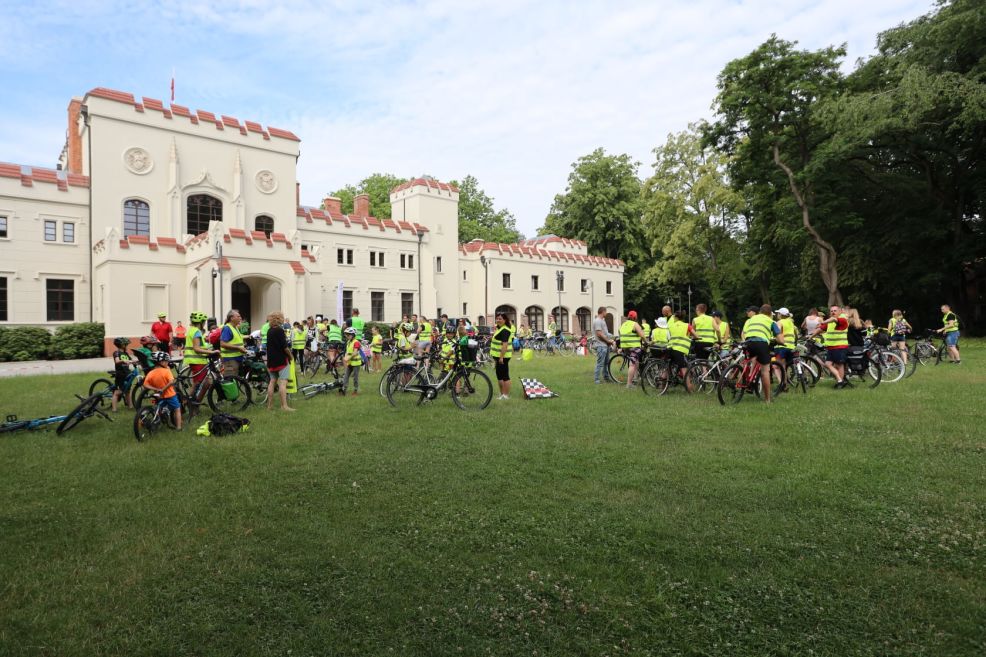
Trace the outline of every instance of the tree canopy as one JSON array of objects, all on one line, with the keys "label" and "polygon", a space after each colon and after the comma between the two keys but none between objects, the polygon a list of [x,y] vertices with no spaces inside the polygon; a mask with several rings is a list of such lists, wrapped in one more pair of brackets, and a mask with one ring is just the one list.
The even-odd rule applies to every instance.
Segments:
[{"label": "tree canopy", "polygon": [[329,194],[342,200],[342,213],[349,214],[354,210],[354,199],[356,195],[365,194],[369,195],[369,212],[371,216],[382,218],[391,218],[390,190],[408,180],[391,174],[375,173],[368,176],[355,185],[349,184]]},{"label": "tree canopy", "polygon": [[474,176],[468,175],[461,182],[451,181],[459,190],[458,222],[459,242],[466,242],[476,239],[506,243],[518,241],[523,236],[516,230],[516,219],[508,209],[497,210],[494,205],[494,199],[486,194],[479,186],[478,180]]}]

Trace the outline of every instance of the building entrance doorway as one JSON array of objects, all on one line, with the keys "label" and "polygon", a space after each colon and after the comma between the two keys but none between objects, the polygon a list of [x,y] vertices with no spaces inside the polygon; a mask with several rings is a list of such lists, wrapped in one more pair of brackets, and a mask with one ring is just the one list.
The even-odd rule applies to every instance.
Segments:
[{"label": "building entrance doorway", "polygon": [[251,330],[259,329],[266,320],[267,315],[273,311],[282,309],[282,285],[279,280],[258,276],[246,276],[233,281],[231,291],[231,307],[238,310],[244,320],[249,322]]}]

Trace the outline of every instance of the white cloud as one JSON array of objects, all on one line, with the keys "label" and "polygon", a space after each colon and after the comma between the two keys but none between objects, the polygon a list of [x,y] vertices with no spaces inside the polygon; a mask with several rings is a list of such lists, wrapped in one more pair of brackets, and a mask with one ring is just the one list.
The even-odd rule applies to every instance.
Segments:
[{"label": "white cloud", "polygon": [[[709,115],[717,74],[726,62],[749,51],[773,33],[811,48],[848,42],[848,64],[872,51],[877,32],[929,11],[932,0],[730,0],[579,2],[455,2],[448,0],[371,3],[246,0],[220,3],[186,0],[164,6],[104,3],[74,10],[66,3],[56,12],[12,13],[18,41],[27,50],[34,36],[51,52],[67,48],[50,40],[61,11],[71,17],[89,66],[84,75],[97,83],[79,88],[46,90],[63,104],[89,86],[117,84],[139,95],[159,96],[172,64],[179,68],[179,103],[266,122],[295,131],[303,139],[299,173],[304,201],[314,203],[327,191],[377,171],[408,175],[427,173],[446,179],[473,174],[498,203],[513,210],[523,231],[531,235],[542,222],[555,193],[563,191],[571,163],[600,145],[610,152],[628,152],[642,163],[641,174],[649,172],[652,149],[688,123]],[[145,25],[152,49],[142,48],[143,59],[121,63],[132,44],[126,40],[101,47],[91,35],[139,34]],[[27,140],[5,126],[0,134],[0,149],[23,154]],[[65,131],[60,119],[46,128],[56,155]],[[0,58],[8,63],[17,53],[2,48]]]}]

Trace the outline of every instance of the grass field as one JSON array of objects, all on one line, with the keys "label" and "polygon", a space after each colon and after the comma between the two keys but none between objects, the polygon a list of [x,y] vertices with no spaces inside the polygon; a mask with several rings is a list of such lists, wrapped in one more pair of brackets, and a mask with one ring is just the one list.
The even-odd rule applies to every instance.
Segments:
[{"label": "grass field", "polygon": [[[495,402],[482,414],[464,414],[444,397],[411,413],[393,413],[369,376],[358,399],[325,395],[297,402],[294,416],[254,408],[250,433],[216,439],[169,431],[142,445],[133,440],[128,412],[111,424],[92,418],[65,437],[46,432],[0,436],[0,653],[7,655],[896,655],[986,655],[986,433],[983,428],[986,344],[964,341],[962,366],[921,367],[914,377],[894,386],[836,391],[825,381],[804,400],[784,396],[770,408],[753,400],[725,409],[711,397],[687,397],[678,390],[658,400],[611,385],[593,387],[590,358],[544,359],[515,364],[514,375],[536,376],[562,395],[550,400]],[[95,374],[0,380],[0,413],[26,417],[67,411]]]}]

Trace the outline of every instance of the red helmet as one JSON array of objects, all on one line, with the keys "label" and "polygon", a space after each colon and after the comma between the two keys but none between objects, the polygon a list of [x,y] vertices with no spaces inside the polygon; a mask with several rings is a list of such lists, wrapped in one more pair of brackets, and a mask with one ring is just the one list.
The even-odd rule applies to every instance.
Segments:
[{"label": "red helmet", "polygon": [[634,310],[630,310],[627,316],[629,320],[636,320],[637,318],[637,312]]}]

